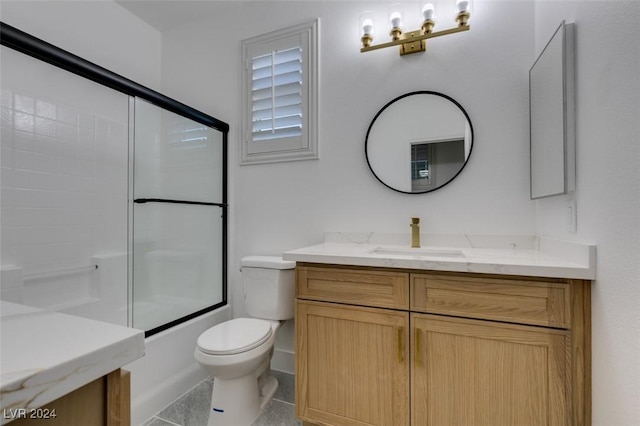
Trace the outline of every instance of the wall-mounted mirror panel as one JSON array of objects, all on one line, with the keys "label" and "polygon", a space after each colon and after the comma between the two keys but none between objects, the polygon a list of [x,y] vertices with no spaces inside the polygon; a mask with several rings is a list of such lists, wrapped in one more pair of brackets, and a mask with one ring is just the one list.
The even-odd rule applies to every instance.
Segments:
[{"label": "wall-mounted mirror panel", "polygon": [[575,190],[575,179],[574,70],[574,56],[573,37],[574,25],[563,21],[531,68],[529,73],[530,91],[530,142],[531,200],[566,193]]},{"label": "wall-mounted mirror panel", "polygon": [[375,177],[386,186],[398,192],[414,194],[430,192],[442,187],[453,180],[465,166],[471,153],[473,141],[473,129],[466,111],[453,99],[443,94],[430,91],[418,91],[405,94],[394,99],[388,103],[376,114],[368,129],[365,144],[365,153],[368,164]]}]

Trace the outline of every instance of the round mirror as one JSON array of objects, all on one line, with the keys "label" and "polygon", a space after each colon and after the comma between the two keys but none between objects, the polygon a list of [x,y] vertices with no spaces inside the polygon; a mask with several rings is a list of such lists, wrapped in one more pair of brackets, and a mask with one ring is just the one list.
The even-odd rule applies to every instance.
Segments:
[{"label": "round mirror", "polygon": [[429,91],[419,91],[405,94],[394,99],[388,103],[376,114],[368,129],[365,144],[365,151],[368,164],[372,172],[378,180],[391,189],[405,193],[426,193],[442,187],[454,179],[466,165],[472,149],[473,139],[473,129],[466,111],[453,99],[443,94]]}]

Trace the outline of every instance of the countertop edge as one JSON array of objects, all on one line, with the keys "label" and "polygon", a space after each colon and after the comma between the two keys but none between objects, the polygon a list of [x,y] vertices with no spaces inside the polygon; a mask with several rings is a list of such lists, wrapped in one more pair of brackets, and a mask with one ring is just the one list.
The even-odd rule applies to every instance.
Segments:
[{"label": "countertop edge", "polygon": [[[540,277],[593,280],[595,276],[594,272],[588,268],[564,266],[550,266],[514,265],[494,264],[488,265],[479,263],[467,262],[456,263],[443,261],[417,261],[395,259],[391,262],[385,262],[378,259],[367,259],[341,256],[337,257],[313,255],[305,255],[284,253],[283,259],[307,263],[378,267],[414,270],[430,270],[448,272],[459,272],[525,276]],[[420,262],[420,266],[414,263]]]},{"label": "countertop edge", "polygon": [[330,242],[284,252],[283,259],[299,262],[404,269],[491,274],[591,280],[596,279],[595,260],[596,245],[592,245],[545,239],[543,245],[553,250],[535,250],[486,249],[482,248],[463,248],[464,257],[437,256],[406,254],[396,254],[385,256],[375,253],[376,244],[350,243],[340,243]]},{"label": "countertop edge", "polygon": [[[10,409],[32,409],[41,407],[144,356],[145,346],[145,339],[143,331],[119,325],[105,323],[55,312],[48,312],[27,308],[26,314],[8,315],[2,317],[3,327],[11,336],[24,334],[25,338],[17,339],[11,348],[3,347],[2,379],[0,398],[0,407],[5,415],[0,418],[0,425],[12,422]],[[35,342],[31,339],[27,330],[20,331],[33,326],[33,322],[24,322],[28,316],[44,322],[43,328],[51,327],[60,333],[66,334],[66,339],[88,339],[87,343],[68,350],[68,355],[49,357],[47,352],[31,357],[32,361],[12,363],[11,359],[24,359],[23,354],[36,352],[45,349],[42,343]],[[60,316],[64,317],[65,324],[78,324],[78,330],[57,330],[55,323]],[[93,324],[99,325],[98,332],[88,335],[86,330],[92,330]],[[21,324],[21,316],[26,317]]]}]

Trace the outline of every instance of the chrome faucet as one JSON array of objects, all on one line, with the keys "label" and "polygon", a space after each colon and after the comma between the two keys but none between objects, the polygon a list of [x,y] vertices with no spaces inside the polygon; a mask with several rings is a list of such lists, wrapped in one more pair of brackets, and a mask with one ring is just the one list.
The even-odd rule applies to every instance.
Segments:
[{"label": "chrome faucet", "polygon": [[410,226],[411,226],[412,230],[412,240],[411,247],[414,248],[419,248],[420,246],[420,229],[419,225],[420,219],[415,217],[414,217]]}]

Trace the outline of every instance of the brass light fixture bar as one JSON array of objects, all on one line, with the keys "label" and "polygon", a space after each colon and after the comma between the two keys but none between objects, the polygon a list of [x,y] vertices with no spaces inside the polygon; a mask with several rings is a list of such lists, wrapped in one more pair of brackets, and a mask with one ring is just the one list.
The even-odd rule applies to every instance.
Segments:
[{"label": "brass light fixture bar", "polygon": [[450,34],[466,31],[470,29],[468,22],[470,16],[468,0],[457,0],[456,4],[458,11],[456,18],[459,26],[452,28],[435,32],[432,31],[435,24],[433,17],[433,5],[429,4],[425,5],[422,10],[424,21],[421,29],[403,33],[401,26],[401,15],[397,11],[392,13],[390,19],[391,28],[390,35],[392,40],[388,42],[375,45],[371,44],[373,40],[373,21],[369,18],[365,18],[362,23],[362,35],[361,39],[363,47],[360,50],[362,53],[399,45],[399,51],[400,55],[404,55],[426,51],[426,40]]},{"label": "brass light fixture bar", "polygon": [[404,55],[414,53],[426,51],[426,40],[432,38],[469,30],[471,26],[467,25],[431,33],[423,34],[421,30],[418,30],[402,34],[401,38],[397,40],[361,48],[360,52],[366,52],[394,46],[400,46],[400,55]]}]

